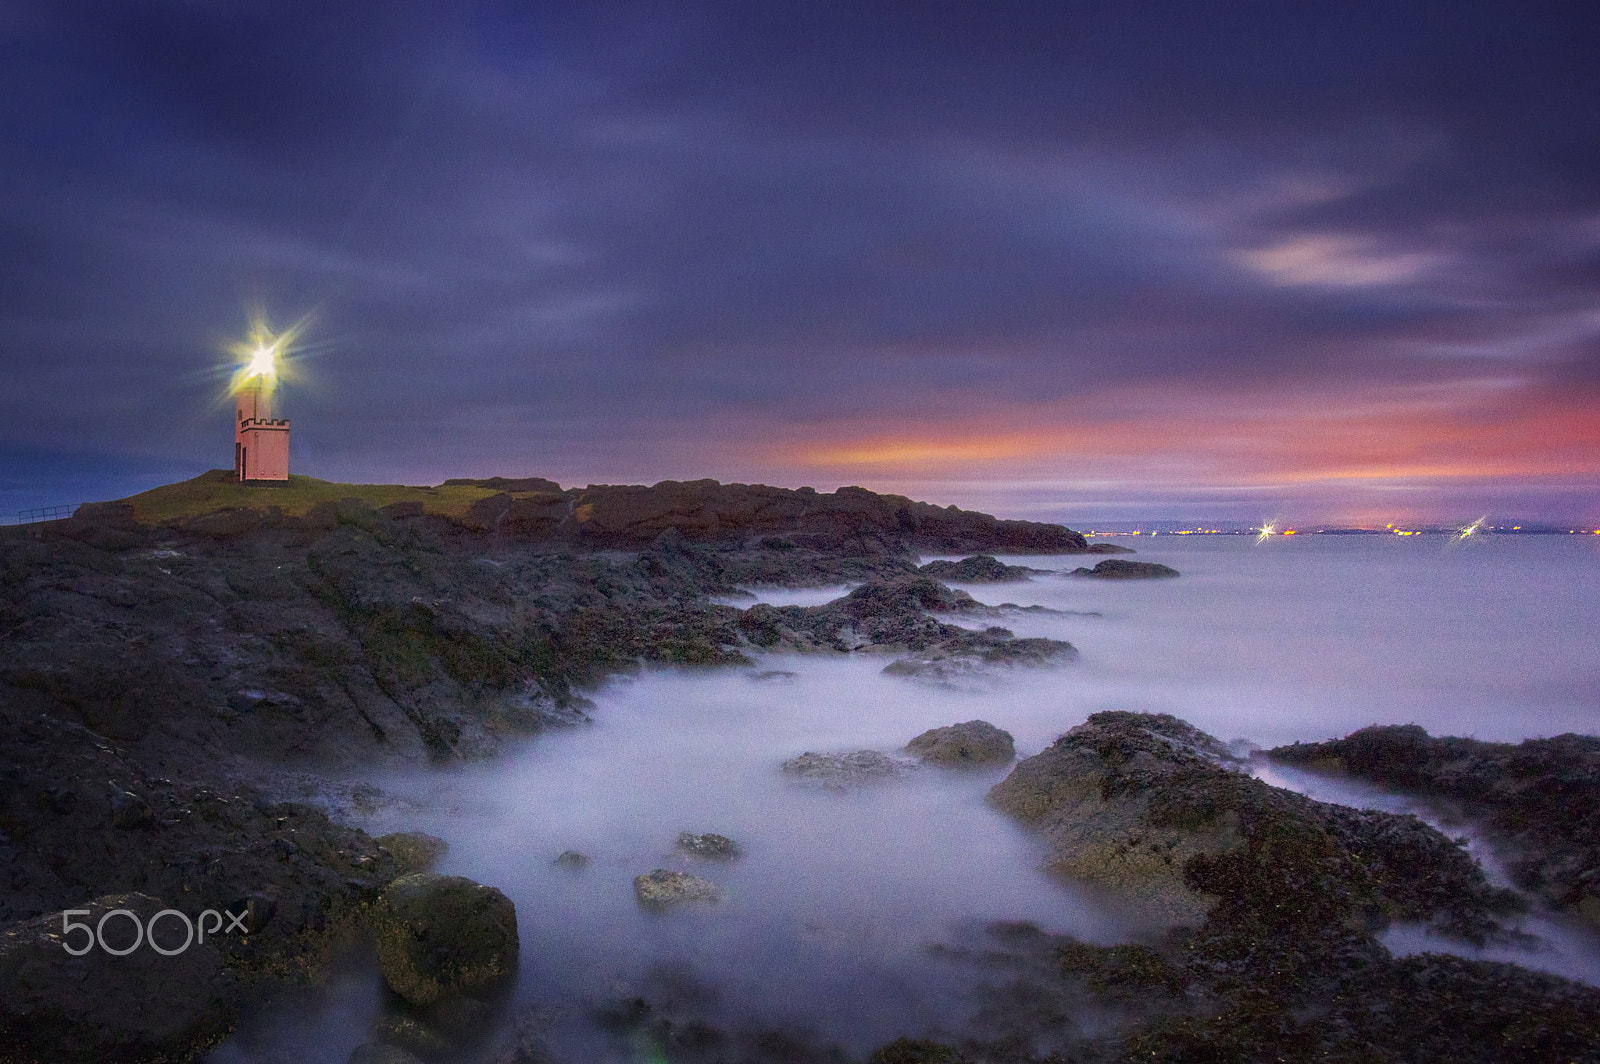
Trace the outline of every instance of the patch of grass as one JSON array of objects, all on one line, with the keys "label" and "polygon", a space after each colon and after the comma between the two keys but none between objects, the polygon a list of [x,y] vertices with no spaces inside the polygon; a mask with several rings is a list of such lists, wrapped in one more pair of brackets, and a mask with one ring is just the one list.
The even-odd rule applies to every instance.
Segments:
[{"label": "patch of grass", "polygon": [[229,510],[248,509],[267,511],[276,508],[288,516],[302,517],[318,506],[353,498],[374,509],[397,503],[418,503],[425,513],[459,519],[466,517],[473,504],[502,492],[474,485],[452,484],[434,487],[397,485],[367,485],[330,482],[307,476],[291,475],[286,485],[249,485],[238,482],[232,470],[212,470],[189,480],[164,486],[120,500],[133,508],[135,518],[143,525],[160,525]]}]

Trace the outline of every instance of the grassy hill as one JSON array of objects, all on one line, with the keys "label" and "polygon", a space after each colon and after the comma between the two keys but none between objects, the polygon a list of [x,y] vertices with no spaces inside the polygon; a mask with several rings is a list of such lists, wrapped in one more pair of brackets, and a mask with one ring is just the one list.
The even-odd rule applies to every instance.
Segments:
[{"label": "grassy hill", "polygon": [[486,486],[496,482],[451,482],[435,487],[396,485],[366,485],[332,482],[306,476],[291,475],[287,484],[266,486],[241,484],[232,470],[213,470],[186,481],[165,485],[119,501],[131,505],[140,524],[163,524],[231,509],[280,510],[287,515],[302,517],[318,505],[355,497],[374,509],[399,502],[419,502],[427,513],[459,518],[465,516],[474,503],[507,490],[510,485]]}]

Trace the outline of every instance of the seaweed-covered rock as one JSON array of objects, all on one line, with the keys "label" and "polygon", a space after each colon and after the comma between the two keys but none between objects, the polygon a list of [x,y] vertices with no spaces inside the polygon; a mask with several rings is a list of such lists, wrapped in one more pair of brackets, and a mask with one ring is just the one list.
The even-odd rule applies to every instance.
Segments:
[{"label": "seaweed-covered rock", "polygon": [[1268,785],[1237,770],[1222,743],[1169,715],[1110,712],[1093,715],[1040,754],[1021,762],[989,795],[995,806],[1044,830],[1052,845],[1052,870],[1107,890],[1171,924],[1199,925],[1212,916],[1234,927],[1249,924],[1290,936],[1334,924],[1360,925],[1395,918],[1431,921],[1456,933],[1480,937],[1494,928],[1493,916],[1517,908],[1515,897],[1487,886],[1481,871],[1460,847],[1416,818],[1326,804]]},{"label": "seaweed-covered rock", "polygon": [[1037,571],[1026,566],[1010,566],[989,555],[976,555],[956,561],[940,559],[922,565],[917,572],[938,580],[971,583],[1003,582],[1024,580]]},{"label": "seaweed-covered rock", "polygon": [[1089,577],[1105,579],[1137,579],[1175,577],[1180,575],[1179,571],[1159,563],[1133,561],[1113,558],[1099,562],[1092,568],[1079,567],[1071,571],[1070,576]]},{"label": "seaweed-covered rock", "polygon": [[723,892],[713,883],[698,876],[666,869],[656,869],[635,877],[634,888],[637,900],[644,907],[654,909],[666,909],[683,903],[698,902],[713,903],[723,900]]},{"label": "seaweed-covered rock", "polygon": [[519,944],[515,907],[501,891],[462,877],[417,873],[397,878],[383,894],[375,924],[380,969],[389,987],[414,1005],[427,1006],[449,993],[480,994],[514,975],[518,964]]},{"label": "seaweed-covered rock", "polygon": [[1078,656],[1078,650],[1069,643],[1040,637],[1015,638],[1009,630],[1001,627],[991,627],[979,632],[968,633],[960,639],[898,658],[881,670],[887,675],[906,677],[942,684],[957,680],[992,675],[996,668],[1021,666],[1037,668],[1074,661]]},{"label": "seaweed-covered rock", "polygon": [[985,721],[973,720],[924,732],[911,740],[905,750],[918,757],[922,762],[957,767],[974,767],[1008,763],[1015,758],[1014,739],[1009,733]]},{"label": "seaweed-covered rock", "polygon": [[829,753],[823,754],[807,752],[782,764],[782,772],[803,781],[830,789],[841,790],[901,778],[911,769],[910,764],[875,751],[862,750],[845,753]]},{"label": "seaweed-covered rock", "polygon": [[1517,884],[1600,926],[1600,737],[1569,734],[1506,745],[1463,738],[1433,737],[1417,725],[1368,727],[1336,741],[1293,744],[1268,751],[1266,758],[1325,771],[1346,772],[1391,788],[1460,803],[1465,811],[1484,822]]},{"label": "seaweed-covered rock", "polygon": [[679,834],[676,840],[676,847],[679,852],[692,856],[709,859],[726,860],[740,856],[741,852],[740,847],[731,839],[719,834],[711,833],[700,834],[685,831]]},{"label": "seaweed-covered rock", "polygon": [[376,837],[373,842],[390,854],[403,873],[424,872],[431,871],[437,863],[448,851],[448,843],[443,839],[421,832],[396,832]]}]

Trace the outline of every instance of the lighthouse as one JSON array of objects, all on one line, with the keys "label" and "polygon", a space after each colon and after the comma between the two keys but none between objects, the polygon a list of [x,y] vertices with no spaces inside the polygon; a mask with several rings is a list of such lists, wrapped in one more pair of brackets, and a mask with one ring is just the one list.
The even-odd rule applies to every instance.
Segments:
[{"label": "lighthouse", "polygon": [[248,483],[287,482],[289,475],[289,420],[273,417],[272,401],[277,379],[277,345],[260,344],[251,354],[251,360],[235,386],[236,408],[235,469],[239,482]]}]

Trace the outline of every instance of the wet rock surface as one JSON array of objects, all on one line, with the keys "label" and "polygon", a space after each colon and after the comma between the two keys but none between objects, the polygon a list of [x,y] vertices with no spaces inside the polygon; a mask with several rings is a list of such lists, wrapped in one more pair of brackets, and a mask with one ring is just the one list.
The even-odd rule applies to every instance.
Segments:
[{"label": "wet rock surface", "polygon": [[515,907],[501,891],[462,877],[413,872],[394,881],[383,894],[374,923],[380,969],[387,986],[415,1006],[430,1006],[453,994],[482,995],[515,975],[519,958],[519,942]]},{"label": "wet rock surface", "polygon": [[1486,826],[1516,884],[1600,926],[1600,738],[1569,734],[1515,744],[1490,743],[1466,738],[1433,737],[1416,725],[1370,727],[1330,742],[1296,744],[1267,751],[1265,758],[1319,770],[1353,775],[1404,792],[1445,800]]},{"label": "wet rock surface", "polygon": [[1210,920],[1300,923],[1309,920],[1385,922],[1394,918],[1428,922],[1450,933],[1480,939],[1496,930],[1495,917],[1519,909],[1516,896],[1490,887],[1465,850],[1416,818],[1321,803],[1247,776],[1219,741],[1168,714],[1096,713],[1040,754],[1022,761],[988,796],[995,806],[1044,832],[1052,847],[1052,870],[1106,890],[1170,924],[1200,926]]},{"label": "wet rock surface", "polygon": [[949,726],[932,729],[912,739],[904,749],[925,764],[934,764],[952,767],[978,767],[1009,763],[1016,757],[1013,737],[1007,732],[985,721],[973,720]]},{"label": "wet rock surface", "polygon": [[1093,568],[1081,567],[1071,570],[1070,576],[1109,579],[1132,579],[1167,578],[1179,576],[1179,571],[1168,566],[1158,563],[1132,561],[1114,558],[1099,562]]},{"label": "wet rock surface", "polygon": [[902,778],[912,768],[911,764],[876,751],[864,750],[845,753],[823,753],[805,752],[798,757],[785,762],[781,767],[785,774],[807,783],[835,790],[845,790]]}]

